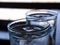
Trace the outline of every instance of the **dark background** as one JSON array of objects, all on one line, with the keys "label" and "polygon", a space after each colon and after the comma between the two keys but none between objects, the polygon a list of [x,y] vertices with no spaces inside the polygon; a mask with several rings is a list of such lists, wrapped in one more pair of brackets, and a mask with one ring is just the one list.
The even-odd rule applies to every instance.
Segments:
[{"label": "dark background", "polygon": [[15,2],[0,2],[0,8],[17,8],[30,9],[60,9],[60,5],[59,7],[60,3],[32,3],[24,2],[26,3],[22,2],[19,3]]}]

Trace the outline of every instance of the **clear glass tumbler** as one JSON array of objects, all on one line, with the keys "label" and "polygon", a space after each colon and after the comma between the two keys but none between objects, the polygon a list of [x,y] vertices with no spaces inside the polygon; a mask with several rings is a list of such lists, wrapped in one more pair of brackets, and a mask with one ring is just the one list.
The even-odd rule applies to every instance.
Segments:
[{"label": "clear glass tumbler", "polygon": [[53,12],[55,11],[47,10],[33,10],[28,13],[27,14],[26,19],[23,19],[12,22],[9,24],[8,23],[8,28],[9,32],[10,40],[11,45],[55,45],[56,29],[56,25],[57,17],[57,13]]}]

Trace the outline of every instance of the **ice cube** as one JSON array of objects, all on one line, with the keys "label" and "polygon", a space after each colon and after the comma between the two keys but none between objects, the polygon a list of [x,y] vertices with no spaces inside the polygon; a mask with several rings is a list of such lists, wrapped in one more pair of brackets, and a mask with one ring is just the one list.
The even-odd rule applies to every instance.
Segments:
[{"label": "ice cube", "polygon": [[22,29],[28,32],[34,31],[33,30],[33,29],[29,27],[25,27]]},{"label": "ice cube", "polygon": [[54,20],[49,20],[48,22],[52,27],[54,24]]},{"label": "ice cube", "polygon": [[35,21],[30,21],[30,24],[35,26],[39,26],[46,27],[49,25],[48,22],[43,21],[45,22],[41,21],[43,22]]}]

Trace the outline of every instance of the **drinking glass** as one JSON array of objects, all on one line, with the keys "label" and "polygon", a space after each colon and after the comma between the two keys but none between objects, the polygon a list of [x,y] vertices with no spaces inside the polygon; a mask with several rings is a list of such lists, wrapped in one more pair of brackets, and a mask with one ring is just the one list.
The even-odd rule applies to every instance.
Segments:
[{"label": "drinking glass", "polygon": [[55,41],[56,37],[55,39],[56,35],[56,25],[57,17],[57,13],[55,11],[49,10],[33,10],[29,12],[27,12],[26,17],[26,18],[19,20],[9,23],[7,27],[8,27],[10,40],[10,44],[13,45],[55,45]]}]

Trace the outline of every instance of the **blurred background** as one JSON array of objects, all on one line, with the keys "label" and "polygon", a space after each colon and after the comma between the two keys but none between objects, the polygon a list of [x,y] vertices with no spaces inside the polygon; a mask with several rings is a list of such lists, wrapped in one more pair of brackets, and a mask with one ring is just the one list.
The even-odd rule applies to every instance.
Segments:
[{"label": "blurred background", "polygon": [[[7,24],[13,21],[24,18],[26,17],[26,13],[32,9],[48,9],[56,11],[58,13],[57,26],[57,33],[56,36],[57,34],[56,39],[56,45],[60,45],[60,37],[59,39],[60,35],[59,36],[60,33],[59,28],[60,30],[59,26],[60,28],[60,6],[59,8],[60,2],[59,4],[60,0],[0,0],[0,45],[6,45],[4,44],[9,45],[10,45],[9,36],[7,28]],[[28,5],[27,6],[27,4],[28,4]]]}]

